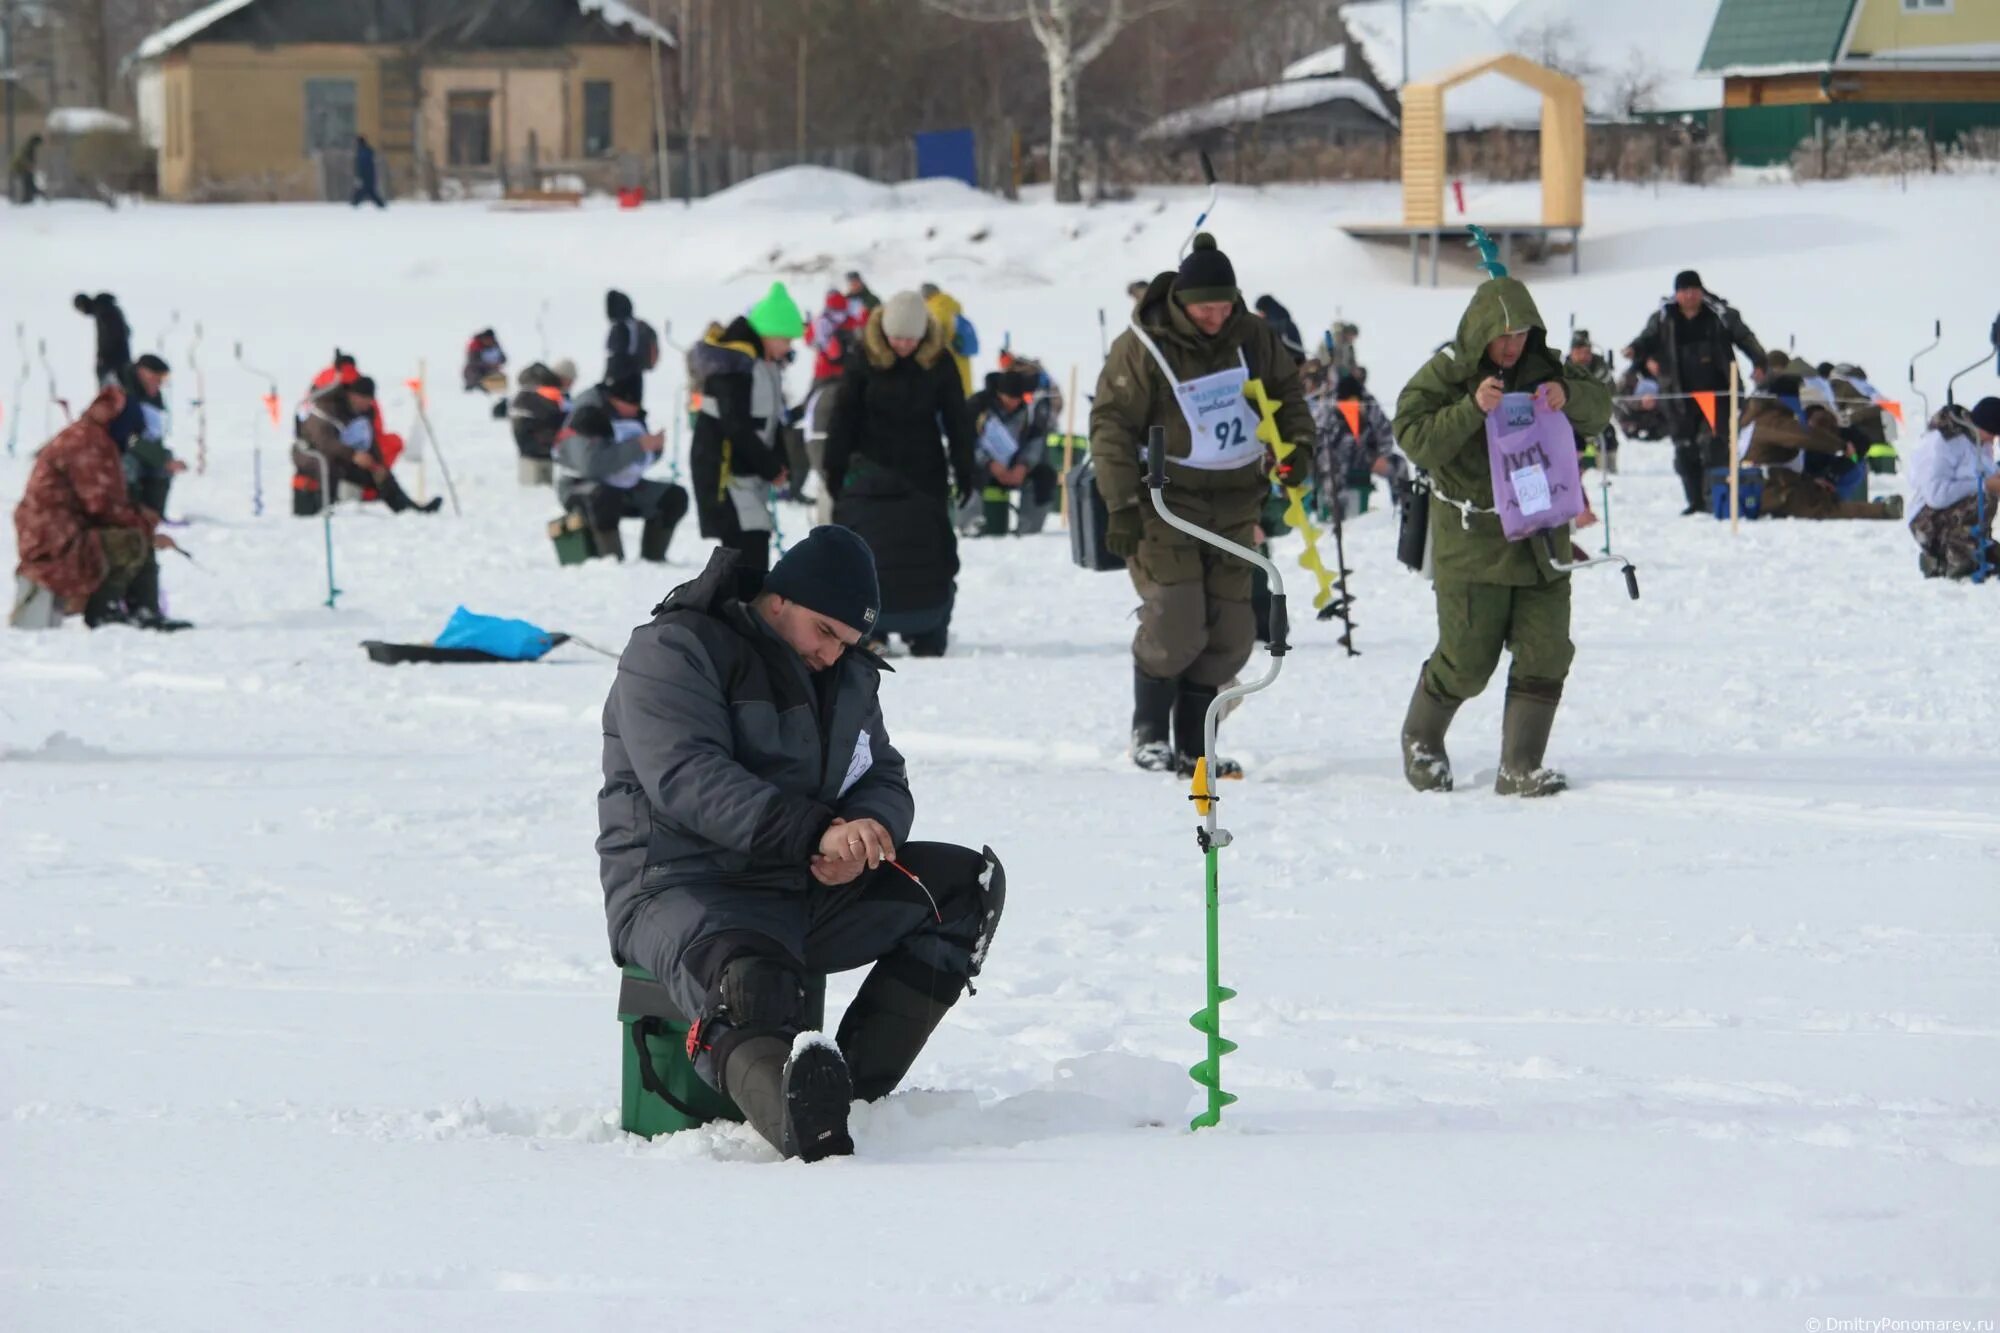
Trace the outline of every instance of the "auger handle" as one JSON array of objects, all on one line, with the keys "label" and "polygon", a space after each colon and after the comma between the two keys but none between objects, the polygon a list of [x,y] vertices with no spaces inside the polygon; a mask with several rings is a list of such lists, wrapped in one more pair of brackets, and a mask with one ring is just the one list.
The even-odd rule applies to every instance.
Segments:
[{"label": "auger handle", "polygon": [[1149,489],[1158,490],[1167,485],[1166,468],[1166,451],[1165,428],[1159,425],[1149,427],[1147,451],[1147,482]]},{"label": "auger handle", "polygon": [[1201,167],[1207,184],[1214,186],[1219,182],[1207,150],[1201,150],[1198,155]]}]

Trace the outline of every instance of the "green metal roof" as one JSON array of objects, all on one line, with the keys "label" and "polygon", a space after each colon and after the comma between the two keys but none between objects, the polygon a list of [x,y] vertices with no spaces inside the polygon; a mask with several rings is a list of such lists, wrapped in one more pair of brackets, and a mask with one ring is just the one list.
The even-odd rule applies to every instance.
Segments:
[{"label": "green metal roof", "polygon": [[1837,56],[1856,4],[1864,0],[1722,0],[1698,67],[1702,73],[1720,73],[1733,68],[1802,65],[1830,65]]}]

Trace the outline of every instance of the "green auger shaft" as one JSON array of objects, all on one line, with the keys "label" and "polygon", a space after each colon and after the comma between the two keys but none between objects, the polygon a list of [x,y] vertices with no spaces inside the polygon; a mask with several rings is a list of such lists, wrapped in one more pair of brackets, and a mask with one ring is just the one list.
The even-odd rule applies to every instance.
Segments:
[{"label": "green auger shaft", "polygon": [[1206,1059],[1190,1068],[1190,1076],[1207,1090],[1207,1109],[1192,1119],[1191,1130],[1219,1125],[1222,1108],[1236,1101],[1236,1097],[1221,1088],[1221,1061],[1223,1056],[1238,1049],[1236,1044],[1222,1037],[1220,1031],[1220,1007],[1223,1002],[1234,997],[1237,992],[1220,984],[1219,967],[1218,847],[1211,845],[1206,852],[1206,1006],[1191,1017],[1191,1025],[1206,1036]]}]

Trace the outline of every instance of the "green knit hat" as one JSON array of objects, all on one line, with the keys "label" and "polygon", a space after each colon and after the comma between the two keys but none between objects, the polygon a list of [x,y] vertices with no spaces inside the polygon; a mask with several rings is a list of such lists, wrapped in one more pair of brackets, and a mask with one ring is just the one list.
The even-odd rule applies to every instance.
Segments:
[{"label": "green knit hat", "polygon": [[782,282],[774,282],[763,298],[749,309],[747,319],[760,336],[767,337],[800,338],[804,331],[804,321],[800,310]]}]

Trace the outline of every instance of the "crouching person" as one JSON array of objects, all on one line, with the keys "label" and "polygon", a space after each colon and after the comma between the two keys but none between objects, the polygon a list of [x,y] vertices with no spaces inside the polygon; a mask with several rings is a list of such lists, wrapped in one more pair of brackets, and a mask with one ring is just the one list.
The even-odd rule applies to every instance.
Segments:
[{"label": "crouching person", "polygon": [[38,451],[14,517],[19,562],[11,624],[20,628],[54,628],[64,615],[82,613],[91,628],[118,622],[166,632],[190,627],[162,614],[159,601],[159,574],[154,551],[173,547],[171,539],[157,532],[159,515],[131,501],[121,456],[143,424],[140,408],[115,387],[105,388],[79,418]]},{"label": "crouching person", "polygon": [[1995,512],[2000,508],[2000,469],[1994,461],[1994,444],[2000,437],[2000,398],[1986,397],[1970,410],[1948,405],[1933,417],[1925,434],[1911,451],[1910,481],[1912,500],[1919,507],[1909,526],[1920,547],[1920,568],[1926,577],[1967,578],[1977,569],[1982,545],[1991,553]]},{"label": "crouching person", "polygon": [[1743,463],[1765,469],[1762,511],[1766,516],[1821,520],[1889,520],[1903,517],[1903,498],[1896,494],[1877,501],[1843,501],[1837,497],[1842,484],[1864,469],[1860,460],[1869,445],[1864,435],[1854,427],[1842,427],[1833,408],[1818,397],[1802,396],[1802,379],[1795,374],[1777,374],[1769,377],[1765,391],[1744,400],[1738,447]]},{"label": "crouching person", "polygon": [[[697,1075],[738,1104],[754,1128],[784,1154],[811,1160],[853,1152],[846,1122],[851,1100],[884,1098],[901,1082],[944,1015],[981,968],[1004,902],[1004,876],[992,855],[946,844],[906,842],[915,809],[902,758],[889,739],[877,693],[882,664],[858,645],[880,615],[874,558],[848,529],[820,526],[779,560],[752,601],[737,600],[736,553],[720,548],[699,578],[674,590],[630,640],[605,707],[599,850],[613,958],[645,967],[665,984],[682,1011],[697,1016],[688,1044]],[[872,967],[831,1043],[805,1032],[807,975]]]}]

